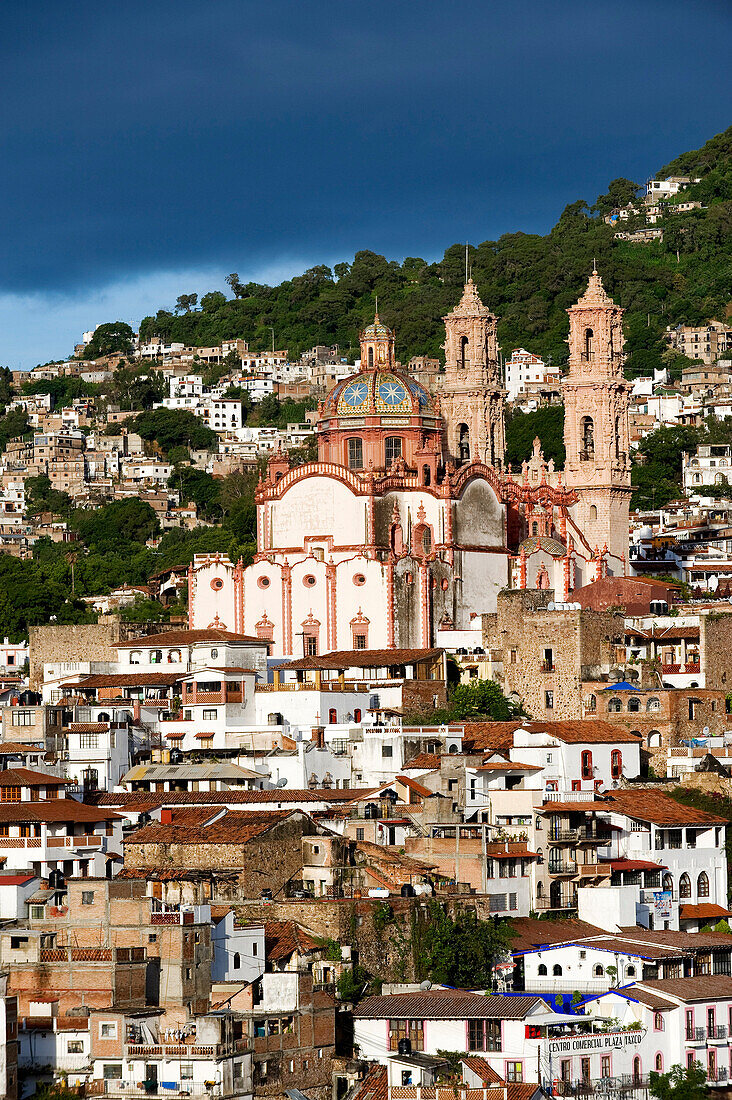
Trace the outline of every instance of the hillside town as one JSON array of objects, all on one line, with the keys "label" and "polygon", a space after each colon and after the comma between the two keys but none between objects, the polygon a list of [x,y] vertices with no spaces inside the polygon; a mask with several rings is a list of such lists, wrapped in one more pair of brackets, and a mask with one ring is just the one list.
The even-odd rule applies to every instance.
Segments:
[{"label": "hillside town", "polygon": [[[77,569],[83,557],[68,507],[94,515],[116,500],[145,502],[159,524],[150,547],[169,531],[218,531],[217,518],[185,494],[182,467],[218,479],[252,475],[256,540],[246,560],[206,548],[146,579],[84,595],[84,619],[38,622],[0,647],[0,1093],[15,1100],[55,1082],[83,1096],[319,1100],[537,1100],[552,1096],[649,1100],[650,1075],[701,1068],[711,1095],[728,1096],[732,1074],[732,949],[728,863],[732,794],[732,519],[718,487],[732,484],[732,445],[702,444],[684,455],[680,497],[651,510],[632,507],[631,470],[644,438],[660,429],[724,419],[732,408],[732,328],[717,321],[668,327],[668,351],[694,361],[680,376],[624,377],[624,315],[595,266],[568,310],[568,363],[560,369],[523,346],[503,357],[495,317],[469,273],[444,319],[444,357],[397,361],[395,333],[378,312],[358,335],[359,355],[350,362],[337,346],[315,346],[293,362],[285,349],[253,352],[243,337],[206,348],[130,336],[129,348],[87,360],[92,328],[69,359],[12,375],[7,411],[25,419],[0,457],[0,551],[24,562],[49,545],[65,543]],[[506,461],[507,422],[562,404],[564,464],[545,458],[539,437],[519,467]],[[209,433],[182,458],[134,429],[141,414],[196,417]],[[65,379],[101,386],[131,371],[155,393],[143,409],[88,395],[57,402]],[[644,208],[650,225],[665,203],[684,213],[683,192],[693,179],[650,180]],[[251,411],[291,401],[303,417],[290,423],[247,423]],[[168,615],[129,614],[153,604]],[[613,211],[621,223],[640,209]]]}]

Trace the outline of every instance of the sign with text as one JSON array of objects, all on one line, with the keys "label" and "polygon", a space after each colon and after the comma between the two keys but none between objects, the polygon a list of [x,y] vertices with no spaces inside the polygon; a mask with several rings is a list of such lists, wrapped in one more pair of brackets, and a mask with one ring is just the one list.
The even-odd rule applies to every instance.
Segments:
[{"label": "sign with text", "polygon": [[602,1034],[571,1036],[563,1038],[548,1040],[548,1053],[555,1054],[595,1050],[603,1050],[621,1049],[640,1044],[643,1039],[643,1032],[635,1031],[631,1032],[611,1032]]}]

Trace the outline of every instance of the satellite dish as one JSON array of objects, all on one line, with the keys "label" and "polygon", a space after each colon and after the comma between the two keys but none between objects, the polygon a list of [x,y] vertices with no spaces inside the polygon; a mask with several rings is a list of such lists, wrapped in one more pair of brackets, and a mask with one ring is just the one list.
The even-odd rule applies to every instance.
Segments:
[{"label": "satellite dish", "polygon": [[286,778],[280,778],[275,785],[275,788],[278,789],[282,788],[286,786],[288,782]]},{"label": "satellite dish", "polygon": [[420,985],[420,991],[427,991],[432,988],[432,984],[430,980],[424,980]]},{"label": "satellite dish", "polygon": [[704,737],[708,737],[710,733],[710,727],[706,725],[703,729],[703,735]]}]

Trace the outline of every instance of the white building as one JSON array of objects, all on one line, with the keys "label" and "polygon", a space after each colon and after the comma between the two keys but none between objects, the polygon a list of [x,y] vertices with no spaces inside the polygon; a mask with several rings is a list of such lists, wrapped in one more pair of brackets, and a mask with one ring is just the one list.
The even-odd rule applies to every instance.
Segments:
[{"label": "white building", "polygon": [[699,493],[705,486],[720,485],[728,485],[732,483],[732,448],[728,445],[715,445],[705,444],[698,447],[695,455],[683,453],[682,472],[684,493]]},{"label": "white building", "polygon": [[505,387],[507,391],[508,401],[512,402],[516,401],[520,394],[532,389],[547,385],[557,386],[561,379],[561,372],[558,367],[549,366],[539,357],[520,347],[514,350],[510,358],[505,363]]},{"label": "white building", "polygon": [[262,977],[265,967],[265,935],[264,924],[239,924],[234,909],[230,909],[222,917],[212,919],[212,951],[211,974],[212,982],[234,982],[251,983]]}]

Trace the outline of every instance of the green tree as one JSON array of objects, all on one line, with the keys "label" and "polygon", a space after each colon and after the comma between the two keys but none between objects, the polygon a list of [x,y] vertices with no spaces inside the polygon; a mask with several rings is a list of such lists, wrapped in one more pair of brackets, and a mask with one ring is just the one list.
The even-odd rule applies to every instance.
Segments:
[{"label": "green tree", "polygon": [[563,434],[564,422],[564,408],[561,404],[539,408],[532,412],[526,413],[516,410],[507,418],[505,460],[508,466],[519,466],[531,457],[533,450],[533,441],[537,436],[540,440],[545,460],[553,459],[557,468],[563,468],[565,457]]},{"label": "green tree", "polygon": [[216,433],[206,426],[201,420],[188,410],[158,408],[139,414],[129,425],[131,430],[141,435],[143,439],[156,442],[163,454],[168,454],[173,447],[185,446],[195,450],[212,450],[218,447],[218,438]]},{"label": "green tree", "polygon": [[494,964],[509,950],[512,937],[510,926],[506,923],[478,920],[474,909],[459,909],[453,919],[437,901],[431,901],[429,908],[429,917],[421,944],[421,960],[426,976],[436,983],[462,988],[491,988]]},{"label": "green tree", "polygon": [[12,409],[0,418],[0,451],[5,451],[9,441],[24,436],[29,429],[28,419],[25,410],[20,408]]},{"label": "green tree", "polygon": [[450,712],[451,718],[458,720],[476,717],[486,717],[492,720],[501,721],[509,720],[516,712],[493,680],[474,679],[467,683],[455,685],[450,702]]},{"label": "green tree", "polygon": [[26,477],[24,484],[27,509],[30,515],[36,515],[43,512],[51,512],[55,514],[66,516],[73,510],[73,502],[68,493],[54,489],[50,480],[46,474],[32,477]]},{"label": "green tree", "polygon": [[194,309],[198,301],[198,295],[195,293],[190,293],[186,294],[182,294],[177,297],[175,308],[176,312],[181,312],[190,313],[192,309]]},{"label": "green tree", "polygon": [[226,305],[227,300],[225,295],[219,291],[212,291],[202,295],[200,302],[203,312],[213,313],[222,307]]},{"label": "green tree", "polygon": [[640,185],[626,178],[620,177],[610,182],[607,194],[598,197],[593,209],[602,215],[609,213],[613,208],[623,208],[635,201],[640,189]]},{"label": "green tree", "polygon": [[121,321],[102,324],[97,327],[90,342],[84,350],[82,358],[86,360],[90,360],[116,353],[120,353],[127,356],[132,355],[134,332],[130,325]]},{"label": "green tree", "polygon": [[649,1076],[650,1093],[659,1100],[706,1100],[709,1095],[709,1091],[706,1084],[707,1076],[700,1063],[696,1062],[691,1067],[673,1066],[668,1073],[651,1072]]},{"label": "green tree", "polygon": [[93,547],[101,551],[112,550],[130,543],[143,544],[159,531],[159,522],[153,510],[148,503],[136,498],[129,498],[115,501],[101,508],[94,510],[77,510],[73,521],[79,537],[87,547]]}]

